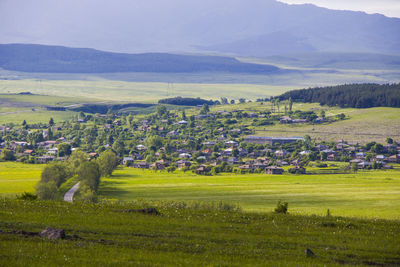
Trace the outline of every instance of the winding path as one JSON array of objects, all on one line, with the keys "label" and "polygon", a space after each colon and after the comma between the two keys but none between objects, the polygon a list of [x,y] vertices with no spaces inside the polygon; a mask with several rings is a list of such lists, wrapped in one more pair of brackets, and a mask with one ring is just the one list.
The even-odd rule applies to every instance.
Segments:
[{"label": "winding path", "polygon": [[75,193],[79,188],[80,182],[79,182],[75,184],[71,189],[67,191],[64,197],[64,201],[72,203],[73,202],[73,198]]}]

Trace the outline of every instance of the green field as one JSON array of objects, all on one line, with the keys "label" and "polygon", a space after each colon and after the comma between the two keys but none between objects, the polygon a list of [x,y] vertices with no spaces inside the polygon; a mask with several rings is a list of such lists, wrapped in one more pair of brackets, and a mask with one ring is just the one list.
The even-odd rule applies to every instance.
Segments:
[{"label": "green field", "polygon": [[199,176],[189,173],[172,174],[126,168],[115,171],[112,178],[103,178],[99,194],[107,198],[129,201],[137,199],[154,200],[216,201],[222,201],[234,204],[238,204],[248,211],[268,212],[272,210],[278,200],[289,202],[291,212],[297,214],[311,214],[324,215],[328,208],[334,215],[341,216],[400,219],[400,170],[360,172],[356,174],[304,175],[290,175],[274,176],[261,174],[241,175]]},{"label": "green field", "polygon": [[0,196],[14,196],[21,193],[26,192],[34,192],[34,187],[40,179],[41,172],[44,165],[25,164],[12,162],[0,162]]},{"label": "green field", "polygon": [[153,103],[162,98],[178,96],[187,97],[201,97],[209,99],[218,99],[223,96],[237,99],[243,97],[250,99],[280,94],[292,89],[285,86],[276,85],[238,84],[176,83],[168,87],[168,83],[156,82],[135,82],[113,81],[106,80],[96,81],[61,80],[54,81],[50,80],[0,80],[0,93],[16,93],[28,91],[35,94],[63,97],[80,97],[100,100],[115,101],[146,102]]},{"label": "green field", "polygon": [[[282,124],[278,123],[272,126],[249,127],[259,131],[255,135],[262,136],[274,136],[278,137],[293,136],[300,136],[309,135],[317,141],[335,141],[343,139],[349,142],[353,142],[366,143],[372,140],[378,142],[385,143],[387,137],[391,137],[395,140],[400,140],[400,134],[400,108],[389,108],[383,107],[363,109],[346,108],[322,106],[316,103],[295,103],[292,110],[313,111],[318,115],[324,110],[327,117],[334,116],[341,113],[345,114],[347,118],[346,120],[315,125],[311,124]],[[212,107],[212,111],[223,110],[229,111],[239,109],[249,112],[262,111],[271,111],[271,104],[267,103],[262,105],[259,103],[254,103],[218,106]],[[284,116],[284,104],[280,105],[281,116]],[[248,120],[245,124],[250,125],[252,121]]]},{"label": "green field", "polygon": [[[118,168],[110,178],[102,178],[99,194],[102,198],[126,201],[141,199],[147,200],[200,201],[208,202],[219,201],[240,205],[245,211],[269,212],[274,208],[278,200],[287,201],[290,205],[290,212],[295,214],[324,215],[329,208],[333,215],[341,216],[376,218],[400,219],[400,169],[384,171],[367,171],[354,174],[304,175],[289,175],[275,176],[260,174],[243,175],[227,174],[216,176],[200,176],[190,173],[177,172],[173,174],[128,168]],[[4,163],[0,164],[0,196],[14,196],[25,191],[34,192],[34,185],[40,180],[40,172],[44,165],[29,165],[18,163]]]}]

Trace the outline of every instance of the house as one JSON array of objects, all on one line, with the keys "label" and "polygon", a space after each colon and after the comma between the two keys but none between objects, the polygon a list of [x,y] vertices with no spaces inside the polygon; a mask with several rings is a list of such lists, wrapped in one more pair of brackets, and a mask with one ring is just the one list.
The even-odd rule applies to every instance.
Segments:
[{"label": "house", "polygon": [[227,161],[228,163],[229,164],[234,165],[235,164],[239,164],[239,160],[235,157],[230,157],[230,159],[229,157]]},{"label": "house", "polygon": [[44,155],[46,156],[41,156],[37,158],[38,163],[41,164],[45,164],[49,162],[54,160],[55,158],[55,156]]},{"label": "house", "polygon": [[276,163],[278,166],[287,166],[290,164],[288,162],[280,160],[277,160]]},{"label": "house", "polygon": [[164,170],[165,168],[165,166],[163,164],[156,162],[150,165],[151,170],[152,169],[157,170]]},{"label": "house", "polygon": [[191,154],[187,153],[181,153],[181,155],[180,153],[178,157],[184,159],[190,159],[192,157]]},{"label": "house", "polygon": [[359,159],[355,159],[350,161],[350,168],[353,164],[357,164],[359,170],[360,169],[364,169],[368,167],[369,166],[371,166],[371,163],[364,160]]},{"label": "house", "polygon": [[88,154],[89,158],[90,159],[94,159],[98,157],[99,156],[98,153],[94,152]]},{"label": "house", "polygon": [[212,146],[216,145],[216,142],[208,141],[209,142],[204,142],[203,145],[206,146]]},{"label": "house", "polygon": [[284,116],[280,118],[280,123],[285,124],[287,124],[292,123],[293,119],[288,116]]},{"label": "house", "polygon": [[275,152],[275,156],[278,157],[282,158],[289,154],[287,151],[283,150],[279,150]]},{"label": "house", "polygon": [[232,156],[233,155],[232,151],[233,153],[233,148],[232,147],[227,149],[226,148],[223,152],[223,155],[226,156]]},{"label": "house", "polygon": [[293,118],[292,123],[297,123],[298,124],[302,123],[306,123],[309,121],[306,119],[294,119]]},{"label": "house", "polygon": [[400,163],[400,156],[398,153],[397,155],[393,155],[388,158],[388,162],[393,163]]},{"label": "house", "polygon": [[336,160],[336,156],[335,153],[332,153],[328,155],[327,158],[328,161],[335,161]]},{"label": "house", "polygon": [[137,145],[136,148],[137,150],[142,151],[146,151],[147,149],[147,147],[143,145],[139,144],[141,145]]},{"label": "house", "polygon": [[239,169],[244,170],[252,170],[252,167],[248,164],[244,165],[239,166]]},{"label": "house", "polygon": [[298,154],[300,154],[300,156],[307,156],[311,154],[311,152],[309,151],[302,151]]},{"label": "house", "polygon": [[315,119],[315,123],[321,123],[325,122],[325,119],[321,117],[317,117],[319,118]]},{"label": "house", "polygon": [[124,165],[130,165],[134,163],[134,159],[131,157],[124,157],[122,163]]},{"label": "house", "polygon": [[234,141],[229,141],[225,142],[225,145],[230,146],[237,147],[239,145],[238,142]]},{"label": "house", "polygon": [[382,155],[377,155],[375,158],[376,161],[382,161],[386,160],[386,156]]},{"label": "house", "polygon": [[23,153],[27,155],[32,155],[34,151],[32,150],[25,150]]},{"label": "house", "polygon": [[182,160],[180,160],[176,162],[179,169],[185,168],[186,167],[190,167],[191,165],[192,164],[188,161]]},{"label": "house", "polygon": [[47,154],[52,155],[57,155],[58,151],[58,148],[54,147],[54,148],[47,149],[49,150],[45,153]]},{"label": "house", "polygon": [[200,167],[196,169],[196,173],[199,174],[204,174],[208,172],[207,167],[205,165],[201,165]]},{"label": "house", "polygon": [[365,159],[366,155],[367,154],[363,152],[360,152],[356,153],[356,158],[359,159]]},{"label": "house", "polygon": [[182,125],[186,125],[189,123],[185,120],[182,120],[178,122],[178,124]]},{"label": "house", "polygon": [[136,168],[144,169],[148,169],[149,168],[149,164],[146,162],[140,162],[136,164],[133,166]]},{"label": "house", "polygon": [[162,160],[158,160],[157,163],[161,164],[167,167],[168,166],[170,165],[170,161],[169,161],[165,159],[160,159]]},{"label": "house", "polygon": [[281,168],[276,166],[272,166],[265,168],[265,173],[267,174],[280,175],[285,171]]}]

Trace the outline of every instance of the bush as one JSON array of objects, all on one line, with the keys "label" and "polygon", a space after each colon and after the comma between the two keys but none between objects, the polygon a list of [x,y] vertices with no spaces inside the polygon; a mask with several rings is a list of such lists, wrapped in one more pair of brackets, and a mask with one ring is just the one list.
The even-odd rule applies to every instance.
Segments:
[{"label": "bush", "polygon": [[315,167],[322,168],[326,168],[329,166],[325,163],[319,163],[315,165],[317,166]]},{"label": "bush", "polygon": [[279,213],[286,214],[288,210],[288,204],[289,203],[285,202],[278,201],[277,206],[274,211],[275,213]]},{"label": "bush", "polygon": [[53,200],[56,198],[57,194],[57,189],[58,189],[55,181],[50,181],[48,182],[39,182],[36,187],[36,193],[39,198],[39,199],[46,200]]},{"label": "bush", "polygon": [[32,193],[25,192],[22,194],[17,196],[17,199],[20,200],[35,200],[39,197],[38,196]]}]

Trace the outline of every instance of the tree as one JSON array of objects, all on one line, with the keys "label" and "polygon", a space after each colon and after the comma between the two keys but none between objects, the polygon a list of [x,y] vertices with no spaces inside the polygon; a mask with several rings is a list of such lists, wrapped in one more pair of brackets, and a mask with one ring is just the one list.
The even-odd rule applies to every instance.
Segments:
[{"label": "tree", "polygon": [[230,102],[230,104],[235,104],[235,100],[233,98]]},{"label": "tree", "polygon": [[161,117],[165,114],[167,113],[167,109],[166,106],[162,105],[158,105],[156,109],[156,112],[159,117]]},{"label": "tree", "polygon": [[381,144],[375,144],[371,149],[372,152],[377,153],[383,153],[384,149],[384,146]]},{"label": "tree", "polygon": [[25,126],[27,123],[25,119],[22,124],[22,126]]},{"label": "tree", "polygon": [[155,136],[151,136],[146,139],[147,147],[151,150],[155,152],[156,151],[163,146],[163,141],[161,137],[157,136],[153,135]]},{"label": "tree", "polygon": [[320,117],[325,119],[326,115],[324,110],[322,110],[320,116]]},{"label": "tree", "polygon": [[54,121],[55,120],[51,117],[49,121],[49,125],[52,126],[55,124]]},{"label": "tree", "polygon": [[92,161],[88,162],[86,162],[81,165],[78,171],[78,176],[83,186],[85,185],[89,187],[90,189],[91,190],[96,192],[100,183],[101,172],[99,166],[96,162]]},{"label": "tree", "polygon": [[293,104],[293,102],[291,97],[289,97],[289,112],[292,112]]},{"label": "tree", "polygon": [[182,120],[186,120],[187,119],[186,115],[185,110],[182,110]]},{"label": "tree", "polygon": [[71,174],[70,176],[76,175],[78,170],[80,166],[80,165],[88,161],[88,155],[85,153],[79,150],[75,150],[68,159],[66,163],[68,169]]},{"label": "tree", "polygon": [[41,174],[41,183],[48,183],[52,181],[56,184],[57,188],[63,183],[64,183],[69,176],[69,173],[65,165],[65,164],[58,162],[53,162],[49,164],[43,169],[43,170]]},{"label": "tree", "polygon": [[393,142],[394,142],[392,138],[387,138],[386,140],[387,144],[393,144]]},{"label": "tree", "polygon": [[57,146],[58,150],[58,156],[61,157],[67,156],[71,155],[71,145],[67,143],[62,143]]},{"label": "tree", "polygon": [[14,152],[10,151],[12,150],[5,149],[3,151],[2,149],[1,155],[1,159],[7,161],[14,161],[16,158]]},{"label": "tree", "polygon": [[202,109],[200,113],[203,114],[207,114],[210,110],[208,104],[203,104]]},{"label": "tree", "polygon": [[221,97],[221,102],[223,105],[227,105],[228,103],[228,99],[225,97]]},{"label": "tree", "polygon": [[354,162],[353,164],[352,162],[351,169],[353,172],[353,173],[357,173],[358,169],[358,164]]},{"label": "tree", "polygon": [[111,150],[107,150],[102,153],[101,153],[99,157],[96,161],[99,167],[100,172],[102,176],[111,176],[113,171],[115,170],[118,165],[118,158],[116,154],[112,151]]},{"label": "tree", "polygon": [[242,104],[246,102],[246,99],[244,98],[240,98],[239,101],[240,104]]}]

